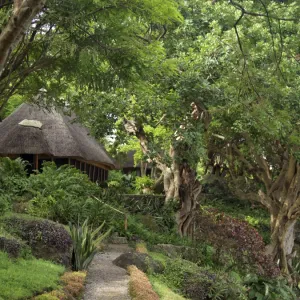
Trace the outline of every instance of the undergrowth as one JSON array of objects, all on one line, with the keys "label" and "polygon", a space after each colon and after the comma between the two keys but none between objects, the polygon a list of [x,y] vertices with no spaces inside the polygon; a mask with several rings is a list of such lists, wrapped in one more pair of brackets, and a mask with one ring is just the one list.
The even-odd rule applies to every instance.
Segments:
[{"label": "undergrowth", "polygon": [[253,207],[250,202],[249,202],[235,198],[230,198],[222,199],[221,197],[217,197],[213,199],[206,199],[201,203],[203,207],[208,209],[211,208],[215,208],[224,213],[235,218],[247,221],[251,225],[257,229],[266,244],[270,243],[270,217],[269,213],[265,209],[260,206]]}]

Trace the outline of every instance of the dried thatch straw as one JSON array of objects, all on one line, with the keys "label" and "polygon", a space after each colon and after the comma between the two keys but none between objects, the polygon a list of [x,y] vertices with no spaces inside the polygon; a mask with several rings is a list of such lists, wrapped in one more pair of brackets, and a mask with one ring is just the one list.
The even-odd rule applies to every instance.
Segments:
[{"label": "dried thatch straw", "polygon": [[[15,112],[0,123],[0,156],[9,155],[32,154],[45,154],[54,157],[65,157],[85,160],[92,164],[98,164],[105,165],[109,168],[114,168],[114,163],[105,150],[94,138],[90,136],[88,130],[78,123],[74,122],[74,115],[70,117],[54,109],[46,110],[34,105],[26,104],[22,104]],[[42,126],[33,125],[42,123]]]}]

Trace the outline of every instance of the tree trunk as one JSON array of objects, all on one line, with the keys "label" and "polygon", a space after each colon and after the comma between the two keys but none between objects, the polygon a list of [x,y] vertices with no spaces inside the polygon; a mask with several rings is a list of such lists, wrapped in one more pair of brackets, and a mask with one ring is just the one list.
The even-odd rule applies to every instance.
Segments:
[{"label": "tree trunk", "polygon": [[252,156],[246,158],[236,145],[232,144],[232,151],[243,164],[243,165],[257,181],[264,184],[265,191],[259,190],[257,199],[269,210],[271,218],[271,245],[268,246],[268,253],[272,255],[275,263],[278,263],[280,268],[285,275],[290,275],[290,271],[289,264],[293,254],[294,238],[294,228],[297,220],[300,216],[300,165],[294,155],[294,151],[288,148],[280,148],[277,154],[275,151],[274,155],[278,154],[278,161],[280,161],[280,168],[273,168],[272,163],[267,161],[266,157],[257,153],[253,144],[248,134],[244,134],[245,139],[252,151]]},{"label": "tree trunk", "polygon": [[164,185],[165,197],[166,195],[165,201],[167,202],[174,199],[179,201],[180,197],[179,193],[180,189],[181,180],[180,175],[179,166],[177,163],[173,163],[171,167],[166,167],[163,171]]},{"label": "tree trunk", "polygon": [[171,169],[172,168],[167,167],[166,168],[163,172],[165,197],[165,201],[167,202],[175,198],[175,185],[174,174]]},{"label": "tree trunk", "polygon": [[[186,164],[180,165],[177,160],[179,156],[175,148],[171,145],[169,154],[172,160],[171,166],[165,165],[159,155],[151,160],[157,165],[155,166],[162,171],[165,196],[165,201],[176,200],[181,202],[181,208],[177,215],[178,227],[179,235],[184,236],[191,235],[192,232],[191,227],[194,216],[195,209],[197,208],[198,200],[201,190],[201,186],[199,182],[196,178],[196,173]],[[130,120],[124,119],[124,127],[128,133],[133,134],[139,139],[141,148],[145,155],[149,155],[148,142],[143,127]]]},{"label": "tree trunk", "polygon": [[194,217],[198,207],[199,196],[201,192],[202,187],[200,183],[196,178],[195,173],[189,166],[184,166],[181,173],[182,184],[181,185],[180,194],[181,208],[177,215],[178,229],[180,236],[193,236],[193,223]]},{"label": "tree trunk", "polygon": [[14,9],[12,15],[9,20],[7,24],[0,34],[0,76],[4,69],[6,63],[10,54],[18,43],[30,25],[33,19],[41,10],[45,4],[46,0],[14,0]]},{"label": "tree trunk", "polygon": [[284,274],[289,274],[291,270],[290,265],[291,267],[291,260],[294,254],[293,252],[294,242],[294,230],[296,222],[297,221],[293,219],[289,220],[284,212],[279,212],[279,214],[270,216],[272,220],[271,233],[271,244],[268,248],[268,253],[273,257],[274,262],[278,263],[281,270]]}]

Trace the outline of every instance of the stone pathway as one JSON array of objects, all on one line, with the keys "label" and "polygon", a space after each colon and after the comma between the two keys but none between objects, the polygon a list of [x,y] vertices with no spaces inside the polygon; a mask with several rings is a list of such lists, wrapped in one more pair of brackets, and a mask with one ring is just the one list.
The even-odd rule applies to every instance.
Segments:
[{"label": "stone pathway", "polygon": [[84,295],[82,300],[129,300],[131,299],[128,292],[128,287],[129,277],[127,271],[114,265],[112,261],[123,253],[131,250],[127,245],[116,245],[110,244],[104,253],[100,253],[96,254],[88,270]]}]

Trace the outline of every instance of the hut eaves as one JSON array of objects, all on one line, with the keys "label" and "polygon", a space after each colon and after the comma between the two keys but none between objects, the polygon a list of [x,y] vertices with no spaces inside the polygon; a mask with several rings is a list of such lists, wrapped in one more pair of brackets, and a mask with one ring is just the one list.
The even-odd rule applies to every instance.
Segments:
[{"label": "hut eaves", "polygon": [[[37,154],[45,154],[54,157],[64,157],[81,159],[95,165],[103,165],[110,169],[114,169],[114,163],[105,150],[89,133],[87,129],[80,124],[76,122],[74,116],[70,117],[54,109],[46,110],[30,104],[22,104],[15,112],[0,123],[0,155]],[[27,119],[40,122],[42,126],[23,126],[19,123]]]}]

